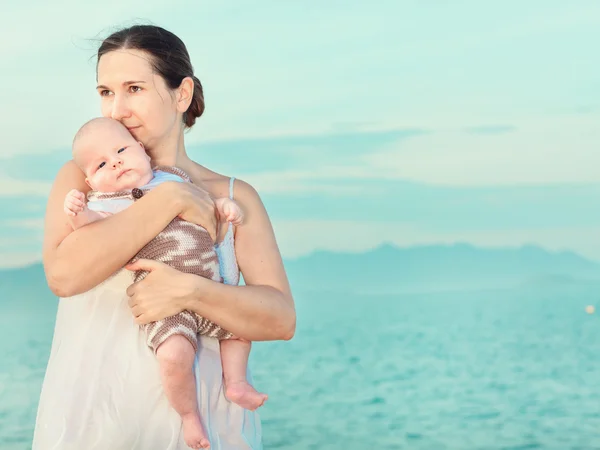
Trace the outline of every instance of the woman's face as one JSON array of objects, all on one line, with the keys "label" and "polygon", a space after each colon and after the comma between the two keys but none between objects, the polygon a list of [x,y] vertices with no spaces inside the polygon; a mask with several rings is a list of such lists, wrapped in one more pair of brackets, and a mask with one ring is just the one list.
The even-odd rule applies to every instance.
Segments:
[{"label": "woman's face", "polygon": [[150,56],[144,51],[127,49],[112,51],[105,54],[99,59],[97,76],[98,80],[97,90],[101,97],[101,110],[103,116],[118,120],[129,130],[136,140],[141,141],[150,151],[167,136],[180,130],[174,128],[178,125],[182,126],[181,115],[177,110],[173,92],[167,87],[163,78],[154,73],[149,62]]}]

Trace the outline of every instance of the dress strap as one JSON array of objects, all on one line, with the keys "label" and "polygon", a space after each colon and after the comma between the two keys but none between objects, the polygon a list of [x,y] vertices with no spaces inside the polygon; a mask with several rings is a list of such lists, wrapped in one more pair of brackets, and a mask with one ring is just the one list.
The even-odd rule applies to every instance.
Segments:
[{"label": "dress strap", "polygon": [[232,177],[230,178],[229,189],[229,197],[232,201],[234,198],[233,189],[235,178],[236,177]]}]

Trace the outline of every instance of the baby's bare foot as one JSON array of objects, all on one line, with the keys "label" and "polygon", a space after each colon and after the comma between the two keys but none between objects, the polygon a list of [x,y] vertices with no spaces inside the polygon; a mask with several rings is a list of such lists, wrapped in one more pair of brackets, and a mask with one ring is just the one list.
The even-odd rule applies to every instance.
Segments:
[{"label": "baby's bare foot", "polygon": [[202,449],[209,448],[210,445],[201,423],[199,415],[190,413],[186,415],[182,416],[184,438],[187,445],[193,449]]},{"label": "baby's bare foot", "polygon": [[268,398],[267,394],[260,393],[253,388],[250,384],[245,381],[241,381],[239,382],[231,382],[227,383],[225,392],[228,399],[233,402],[244,408],[252,411],[263,405]]}]

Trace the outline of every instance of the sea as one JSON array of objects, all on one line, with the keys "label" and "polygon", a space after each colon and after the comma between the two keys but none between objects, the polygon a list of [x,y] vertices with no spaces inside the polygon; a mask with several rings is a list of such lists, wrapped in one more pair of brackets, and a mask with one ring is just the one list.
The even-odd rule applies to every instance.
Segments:
[{"label": "sea", "polygon": [[[269,394],[269,401],[261,408],[264,448],[297,450],[470,449],[600,449],[600,313],[585,309],[600,299],[600,291],[514,288],[490,290],[418,293],[295,292],[298,316],[296,336],[290,341],[254,343],[250,362],[256,388]],[[30,449],[39,393],[50,349],[57,302],[50,298],[32,302],[0,301],[0,450]]]}]

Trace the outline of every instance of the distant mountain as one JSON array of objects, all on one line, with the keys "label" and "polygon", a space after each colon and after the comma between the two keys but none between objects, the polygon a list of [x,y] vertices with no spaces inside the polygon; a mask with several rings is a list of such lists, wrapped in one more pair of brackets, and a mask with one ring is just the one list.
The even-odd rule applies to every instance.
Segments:
[{"label": "distant mountain", "polygon": [[[294,291],[347,291],[356,293],[407,292],[499,288],[524,286],[530,288],[537,286],[553,287],[600,281],[600,265],[572,252],[551,252],[532,245],[515,248],[481,248],[466,244],[418,246],[405,248],[387,244],[362,253],[347,253],[320,251],[295,259],[286,260],[285,265]],[[24,268],[0,270],[0,302],[6,303],[6,292],[15,301],[14,297],[29,298],[53,296],[47,287],[41,263]]]},{"label": "distant mountain", "polygon": [[541,284],[551,279],[553,284],[591,280],[600,280],[600,265],[570,251],[551,252],[530,244],[519,248],[481,248],[466,244],[419,246],[404,248],[386,244],[367,252],[359,253],[337,253],[321,251],[285,263],[293,287],[311,290],[351,290],[355,292],[377,292],[422,291],[508,287],[524,284]]}]

